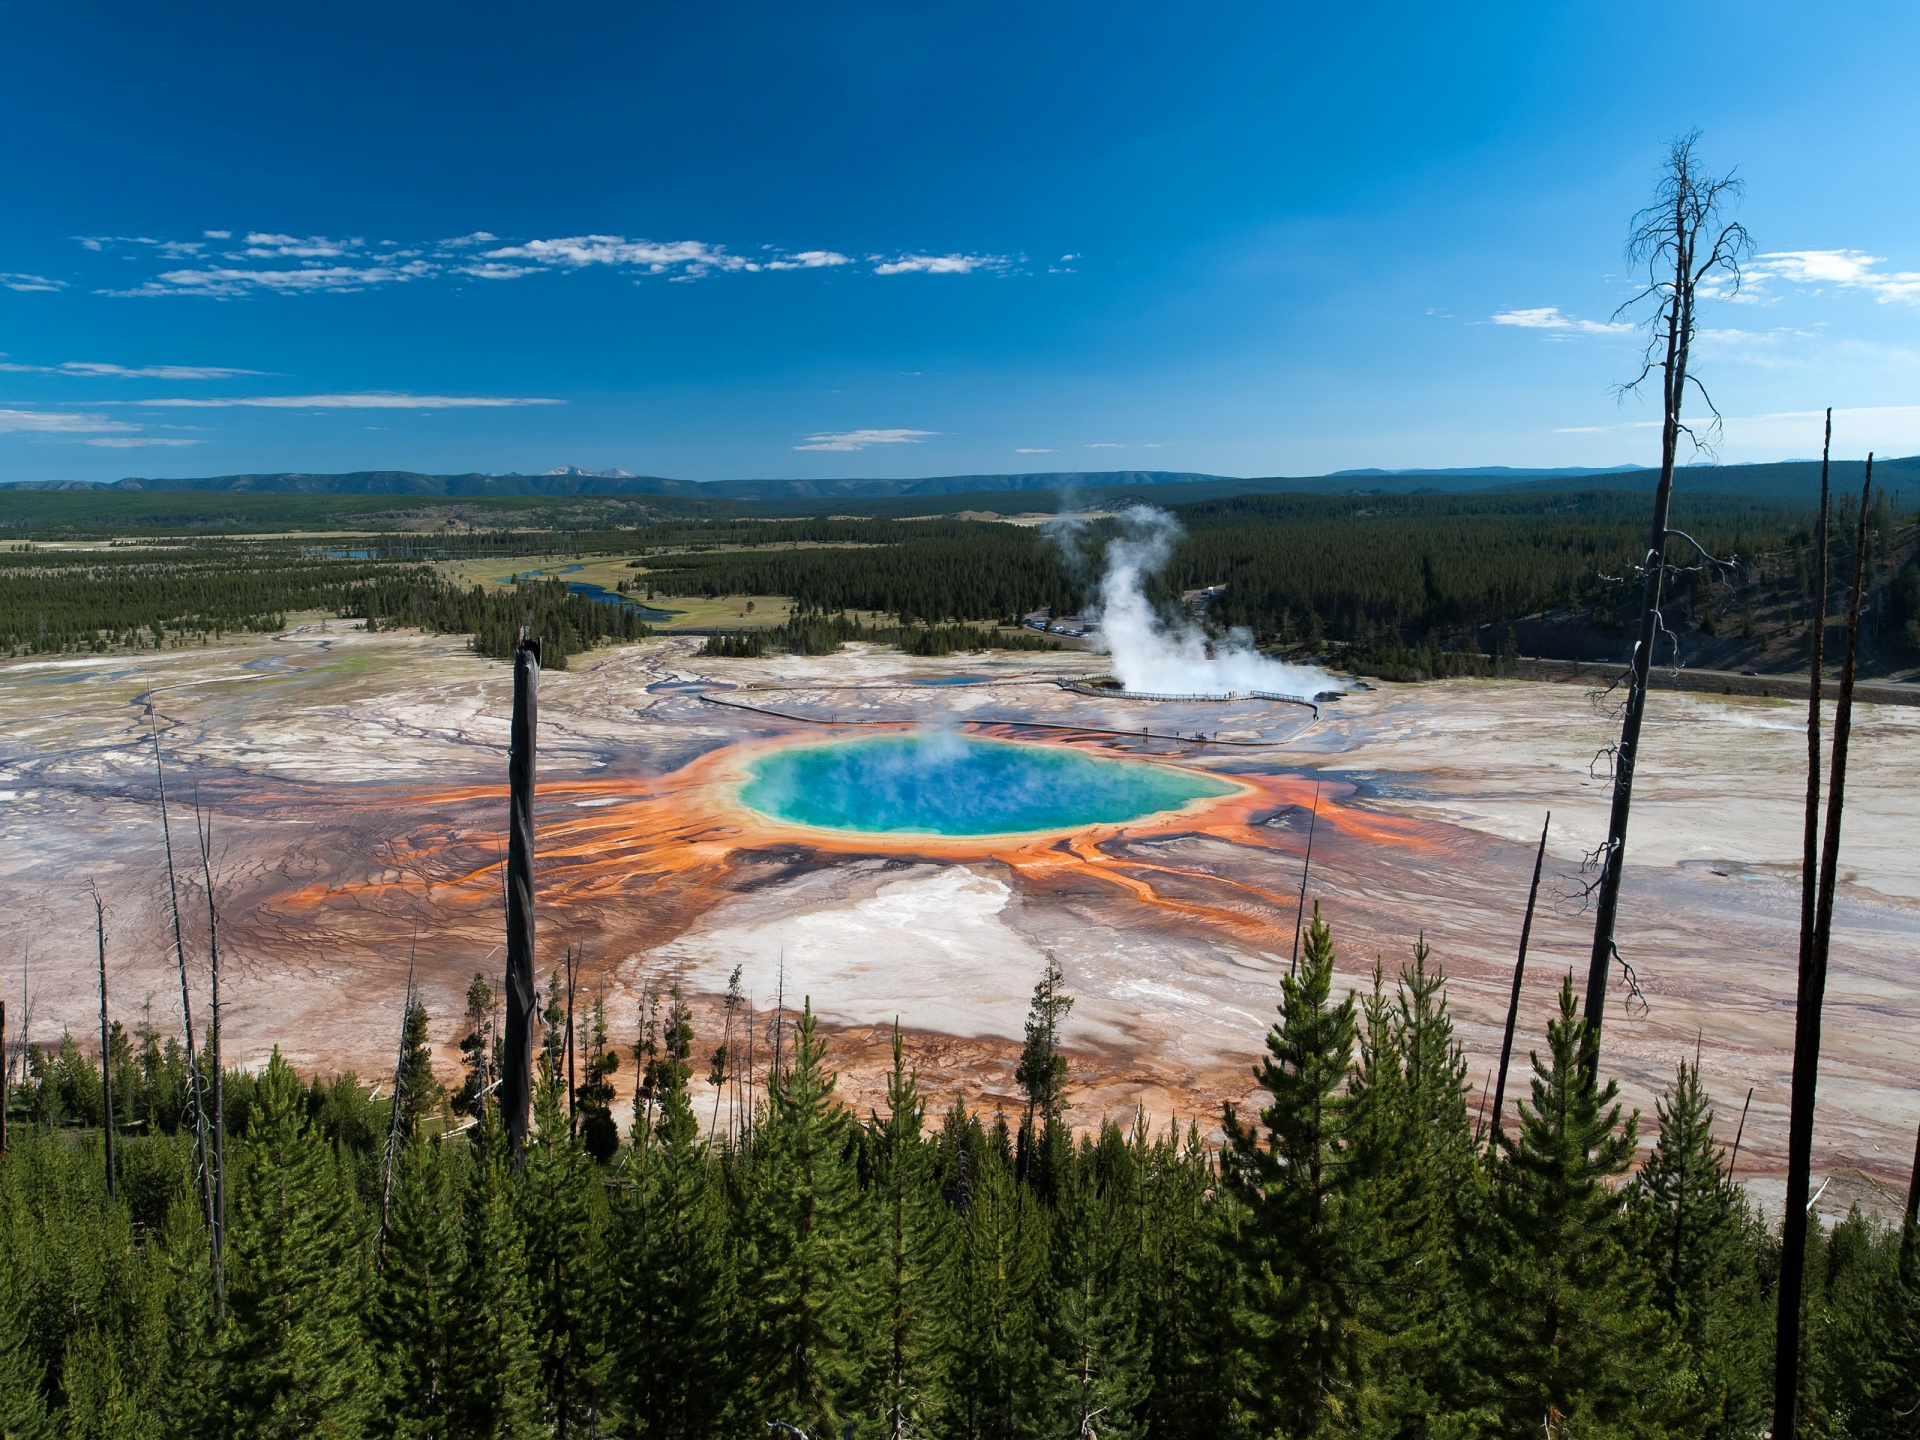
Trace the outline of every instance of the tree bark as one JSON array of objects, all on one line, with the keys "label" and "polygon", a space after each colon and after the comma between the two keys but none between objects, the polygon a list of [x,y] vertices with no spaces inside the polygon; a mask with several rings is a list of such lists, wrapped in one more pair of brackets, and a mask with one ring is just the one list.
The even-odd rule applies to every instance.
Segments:
[{"label": "tree bark", "polygon": [[1532,878],[1519,944],[1493,1102],[1493,1113],[1488,1135],[1489,1146],[1494,1145],[1500,1132],[1501,1115],[1515,1031],[1526,957],[1536,905],[1551,814],[1549,810],[1544,822]]},{"label": "tree bark", "polygon": [[531,1092],[531,1034],[535,1003],[534,823],[533,812],[540,644],[523,636],[514,654],[514,703],[509,754],[510,827],[508,860],[505,1064],[499,1088],[505,1128],[517,1163],[522,1154],[528,1129]]},{"label": "tree bark", "polygon": [[1628,692],[1620,740],[1614,758],[1614,784],[1607,842],[1604,849],[1584,1010],[1585,1022],[1594,1040],[1592,1059],[1597,1068],[1609,970],[1617,952],[1614,939],[1638,749],[1647,696],[1653,647],[1657,638],[1681,411],[1692,326],[1692,239],[1688,231],[1684,187],[1675,201],[1675,288],[1666,310],[1666,356],[1663,368],[1662,463],[1647,551],[1640,629],[1632,657]]},{"label": "tree bark", "polygon": [[1850,601],[1846,646],[1837,700],[1818,888],[1810,936],[1798,977],[1787,1183],[1782,1226],[1781,1270],[1778,1284],[1773,1440],[1794,1440],[1799,1386],[1800,1330],[1807,1240],[1812,1138],[1821,1038],[1821,1015],[1829,956],[1862,599],[1866,583],[1867,538],[1872,459],[1869,455],[1858,526],[1854,581]]}]

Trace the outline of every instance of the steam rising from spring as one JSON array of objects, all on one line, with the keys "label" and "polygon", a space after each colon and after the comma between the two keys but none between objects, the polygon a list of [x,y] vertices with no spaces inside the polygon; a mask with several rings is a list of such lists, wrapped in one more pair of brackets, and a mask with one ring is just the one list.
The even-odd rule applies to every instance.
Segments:
[{"label": "steam rising from spring", "polygon": [[1223,639],[1211,639],[1185,614],[1171,619],[1158,613],[1145,594],[1145,582],[1165,566],[1181,533],[1177,520],[1164,511],[1135,505],[1120,516],[1120,532],[1105,548],[1105,571],[1099,584],[1099,641],[1111,658],[1113,672],[1127,692],[1218,697],[1256,691],[1310,699],[1323,691],[1344,689],[1343,683],[1317,667],[1287,664],[1259,654],[1250,631],[1236,628]]}]

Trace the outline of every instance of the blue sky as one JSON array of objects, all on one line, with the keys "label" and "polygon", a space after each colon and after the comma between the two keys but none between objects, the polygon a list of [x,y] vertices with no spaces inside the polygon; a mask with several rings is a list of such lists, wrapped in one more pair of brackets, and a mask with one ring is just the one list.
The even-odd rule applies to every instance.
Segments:
[{"label": "blue sky", "polygon": [[1920,11],[1910,4],[1055,5],[519,5],[463,3],[0,7],[0,480],[391,468],[535,472],[563,462],[698,479],[1149,468],[1288,475],[1362,466],[1615,464],[1656,458],[1651,410],[1608,389],[1633,371],[1638,341],[1609,322],[1631,285],[1621,245],[1668,137],[1697,125],[1710,164],[1739,167],[1759,256],[1749,297],[1711,308],[1699,365],[1727,418],[1725,460],[1817,453],[1819,407],[1837,405],[1840,451],[1920,452],[1920,91],[1911,82]]}]

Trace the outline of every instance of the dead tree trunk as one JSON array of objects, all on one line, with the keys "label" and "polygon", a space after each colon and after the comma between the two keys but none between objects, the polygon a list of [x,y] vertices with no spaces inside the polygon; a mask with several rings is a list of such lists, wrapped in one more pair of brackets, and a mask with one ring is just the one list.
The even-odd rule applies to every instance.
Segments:
[{"label": "dead tree trunk", "polygon": [[1317,806],[1321,783],[1316,779],[1305,851],[1296,912],[1296,924],[1290,962],[1290,977],[1297,973],[1297,965],[1304,915],[1304,905],[1310,874],[1311,858],[1315,831],[1317,827]]},{"label": "dead tree trunk", "polygon": [[1614,938],[1634,781],[1654,646],[1664,629],[1660,609],[1664,579],[1677,448],[1682,436],[1697,440],[1682,418],[1699,286],[1717,274],[1738,288],[1740,259],[1750,244],[1743,226],[1720,223],[1719,211],[1739,193],[1739,181],[1705,174],[1692,152],[1697,136],[1690,135],[1673,144],[1654,204],[1640,215],[1628,250],[1631,259],[1648,267],[1649,284],[1626,308],[1655,301],[1649,346],[1640,375],[1624,389],[1634,389],[1657,371],[1661,374],[1663,412],[1661,468],[1649,541],[1642,563],[1644,574],[1639,630],[1632,656],[1620,738],[1613,756],[1613,792],[1607,839],[1596,855],[1602,871],[1597,884],[1596,916],[1584,1012],[1593,1039],[1592,1063],[1597,1066],[1609,971],[1618,954]]},{"label": "dead tree trunk", "polygon": [[1747,1119],[1754,1088],[1750,1086],[1743,1103],[1742,1113],[1736,1132],[1736,1138],[1731,1152],[1726,1171],[1727,1180],[1732,1182],[1744,1134],[1744,1127]]},{"label": "dead tree trunk", "polygon": [[507,963],[504,990],[506,1014],[505,1065],[500,1084],[503,1121],[517,1163],[522,1154],[529,1123],[532,1025],[535,1008],[534,820],[533,813],[540,643],[523,635],[514,653],[514,702],[508,765],[510,798],[507,904]]},{"label": "dead tree trunk", "polygon": [[103,1090],[103,1137],[107,1196],[110,1201],[116,1197],[115,1122],[112,1088],[112,1074],[104,941],[104,909],[97,890],[89,886],[95,907],[98,963],[101,1063]]},{"label": "dead tree trunk", "polygon": [[217,1313],[224,1305],[224,1274],[225,1206],[224,1163],[226,1130],[224,1106],[224,1078],[217,906],[211,866],[211,818],[202,821],[196,792],[196,831],[202,860],[208,922],[210,989],[209,1065],[213,1092],[212,1109],[211,1241]]},{"label": "dead tree trunk", "polygon": [[1502,1109],[1509,1068],[1530,933],[1535,913],[1551,816],[1550,810],[1544,821],[1520,937],[1493,1103],[1491,1126],[1487,1133],[1490,1147],[1500,1134]]},{"label": "dead tree trunk", "polygon": [[1819,865],[1822,710],[1830,551],[1830,503],[1829,474],[1832,409],[1826,411],[1814,581],[1813,626],[1809,679],[1809,700],[1807,730],[1808,772],[1803,835],[1803,874],[1799,961],[1800,972],[1804,974],[1812,956]]},{"label": "dead tree trunk", "polygon": [[194,1127],[196,1164],[204,1214],[212,1244],[214,1212],[207,1118],[195,1042],[175,864],[171,848],[170,824],[157,719],[150,689],[148,697],[148,713],[155,756],[158,796],[163,834],[163,848],[168,880],[171,922],[181,995],[184,1048],[191,1119]]},{"label": "dead tree trunk", "polygon": [[1773,1440],[1794,1440],[1799,1385],[1800,1333],[1808,1223],[1812,1137],[1821,1037],[1821,1015],[1828,962],[1849,743],[1862,597],[1866,584],[1867,538],[1872,459],[1870,454],[1858,525],[1854,582],[1850,599],[1845,653],[1837,698],[1819,879],[1809,947],[1798,976],[1787,1183],[1783,1217],[1776,1339]]}]

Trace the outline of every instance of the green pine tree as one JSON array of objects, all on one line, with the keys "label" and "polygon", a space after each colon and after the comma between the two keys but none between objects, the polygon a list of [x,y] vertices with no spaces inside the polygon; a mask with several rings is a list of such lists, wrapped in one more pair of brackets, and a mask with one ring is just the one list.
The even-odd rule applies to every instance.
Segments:
[{"label": "green pine tree", "polygon": [[1335,953],[1331,933],[1316,909],[1297,972],[1283,981],[1279,1023],[1267,1034],[1268,1057],[1254,1073],[1270,1098],[1260,1113],[1266,1142],[1229,1107],[1224,1118],[1232,1177],[1250,1213],[1245,1234],[1252,1254],[1246,1315],[1247,1339],[1265,1381],[1253,1404],[1266,1423],[1293,1436],[1309,1436],[1341,1420],[1348,1406],[1357,1361],[1360,1258],[1357,1252],[1349,1104],[1343,1091],[1356,1037],[1355,997],[1331,1004]]},{"label": "green pine tree", "polygon": [[1139,1335],[1140,1273],[1137,1156],[1110,1120],[1103,1126],[1097,1143],[1089,1138],[1065,1166],[1052,1231],[1052,1289],[1054,1297],[1048,1340],[1054,1364],[1052,1409],[1060,1418],[1061,1432],[1082,1439],[1128,1440],[1142,1433],[1139,1412],[1148,1387],[1147,1350]]},{"label": "green pine tree", "polygon": [[1367,998],[1357,1064],[1350,1084],[1355,1258],[1360,1266],[1359,1355],[1351,1423],[1368,1435],[1396,1436],[1432,1434],[1439,1415],[1465,1423],[1465,1378],[1458,1365],[1471,1312],[1457,1254],[1476,1198],[1477,1173],[1466,1107],[1466,1067],[1445,1001],[1445,971],[1433,965],[1423,936],[1388,1000],[1378,966]]},{"label": "green pine tree", "polygon": [[810,1434],[835,1435],[861,1412],[868,1390],[872,1236],[859,1203],[848,1116],[833,1096],[837,1078],[825,1068],[826,1048],[808,1000],[794,1033],[790,1068],[768,1077],[769,1105],[765,1126],[757,1141],[751,1189],[750,1242],[757,1271],[745,1302],[756,1327],[753,1368],[746,1384],[751,1429],[775,1421],[799,1426]]},{"label": "green pine tree", "polygon": [[1049,1215],[1029,1187],[1017,1182],[1011,1158],[956,1104],[942,1134],[948,1195],[957,1212],[946,1281],[948,1338],[947,1384],[941,1407],[941,1433],[959,1440],[1016,1440],[1053,1433],[1043,1327],[1049,1308]]},{"label": "green pine tree", "polygon": [[1064,989],[1064,976],[1053,953],[1047,953],[1042,978],[1036,985],[1025,1024],[1024,1044],[1014,1077],[1028,1100],[1016,1143],[1019,1177],[1049,1200],[1055,1193],[1058,1175],[1070,1160],[1071,1141],[1063,1123],[1069,1060],[1060,1048],[1060,1030],[1075,1001]]},{"label": "green pine tree", "polygon": [[453,1296],[453,1328],[458,1337],[447,1433],[458,1440],[532,1440],[549,1433],[540,1419],[544,1408],[537,1345],[533,1335],[524,1237],[514,1204],[514,1185],[497,1105],[487,1110],[474,1158],[467,1168],[463,1214],[463,1262]]},{"label": "green pine tree", "polygon": [[947,1239],[946,1213],[939,1202],[930,1147],[924,1135],[925,1102],[919,1089],[917,1071],[905,1065],[902,1034],[896,1020],[887,1093],[888,1111],[872,1125],[872,1198],[880,1210],[883,1355],[877,1389],[882,1433],[889,1440],[903,1440],[923,1432],[934,1417],[940,1386],[942,1322],[940,1282]]},{"label": "green pine tree", "polygon": [[610,1161],[619,1147],[618,1129],[612,1111],[616,1091],[611,1077],[619,1068],[619,1054],[609,1045],[607,1017],[603,1000],[596,998],[582,1042],[582,1078],[575,1091],[579,1133],[585,1150],[601,1164]]},{"label": "green pine tree", "polygon": [[403,1143],[420,1134],[424,1123],[440,1113],[445,1103],[445,1092],[434,1072],[428,1035],[430,1020],[425,1006],[415,1001],[407,1010],[401,1057],[397,1072],[398,1133]]},{"label": "green pine tree", "polygon": [[385,1376],[385,1397],[377,1432],[404,1440],[442,1440],[451,1435],[450,1419],[461,1371],[459,1351],[467,1341],[459,1326],[458,1288],[466,1261],[455,1177],[448,1147],[435,1144],[409,1145],[396,1159],[393,1193],[379,1255],[379,1271],[367,1329]]},{"label": "green pine tree", "polygon": [[[58,1431],[47,1412],[44,1391],[46,1368],[29,1342],[17,1290],[4,1279],[0,1279],[0,1436],[8,1440],[52,1440]],[[17,1261],[20,1251],[10,1244],[6,1253]]]},{"label": "green pine tree", "polygon": [[229,1226],[226,1259],[226,1321],[222,1335],[219,1398],[221,1429],[250,1436],[362,1435],[378,1400],[378,1375],[361,1333],[361,1319],[369,1285],[370,1227],[330,1148],[307,1122],[301,1082],[275,1049],[259,1085],[245,1162],[229,1180]]},{"label": "green pine tree", "polygon": [[546,1417],[560,1439],[594,1426],[603,1407],[606,1376],[606,1276],[602,1251],[607,1208],[601,1171],[569,1131],[562,1106],[564,1049],[544,1054],[534,1107],[537,1132],[526,1148],[524,1170],[517,1191],[522,1232],[525,1238],[530,1316],[536,1341]]},{"label": "green pine tree", "polygon": [[476,970],[466,991],[464,1020],[465,1032],[460,1041],[464,1078],[453,1106],[458,1113],[478,1119],[482,1113],[483,1097],[499,1072],[495,1052],[498,1047],[493,1022],[495,995],[484,974]]},{"label": "green pine tree", "polygon": [[1236,1403],[1248,1381],[1233,1322],[1239,1273],[1231,1248],[1230,1199],[1216,1194],[1217,1170],[1195,1125],[1190,1124],[1184,1146],[1174,1126],[1158,1141],[1149,1141],[1143,1124],[1136,1134],[1141,1262],[1139,1321],[1152,1385],[1141,1406],[1146,1428],[1158,1440],[1215,1440],[1238,1433]]},{"label": "green pine tree", "polygon": [[1756,1434],[1770,1415],[1771,1392],[1766,1380],[1772,1341],[1771,1313],[1755,1261],[1763,1245],[1758,1221],[1744,1195],[1726,1173],[1726,1158],[1713,1136],[1714,1112],[1696,1066],[1681,1064],[1672,1087],[1657,1101],[1658,1141],[1629,1190],[1639,1252],[1653,1279],[1654,1300],[1685,1344],[1706,1397],[1701,1436],[1715,1439]]},{"label": "green pine tree", "polygon": [[1480,1316],[1478,1365],[1505,1433],[1647,1437],[1696,1434],[1703,1397],[1667,1322],[1652,1303],[1651,1277],[1632,1251],[1624,1206],[1612,1183],[1624,1174],[1636,1151],[1637,1113],[1622,1120],[1615,1082],[1597,1086],[1594,1039],[1579,1015],[1570,975],[1561,987],[1558,1018],[1549,1025],[1547,1059],[1534,1052],[1531,1102],[1518,1105],[1518,1137],[1502,1136],[1490,1195],[1494,1260]]},{"label": "green pine tree", "polygon": [[612,1213],[609,1240],[614,1378],[623,1413],[623,1434],[691,1439],[718,1433],[727,1420],[735,1386],[729,1328],[734,1321],[734,1274],[729,1261],[727,1196],[711,1157],[701,1149],[684,1067],[670,1064],[655,1071],[654,1126],[636,1135]]}]

